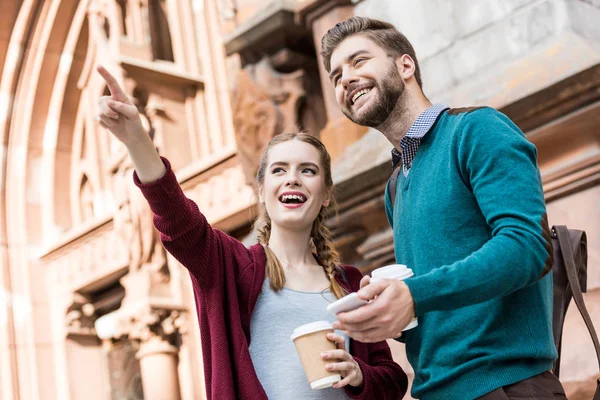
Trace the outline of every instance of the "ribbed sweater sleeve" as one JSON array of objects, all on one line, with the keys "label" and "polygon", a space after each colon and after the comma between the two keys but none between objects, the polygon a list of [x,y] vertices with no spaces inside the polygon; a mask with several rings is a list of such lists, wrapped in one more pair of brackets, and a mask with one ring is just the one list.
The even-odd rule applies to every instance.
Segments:
[{"label": "ribbed sweater sleeve", "polygon": [[[488,226],[490,239],[479,249],[467,257],[449,265],[440,266],[425,274],[405,280],[414,298],[417,316],[433,311],[455,309],[501,297],[536,282],[552,266],[552,252],[541,180],[537,164],[535,146],[526,139],[524,134],[503,114],[489,108],[475,111],[465,116],[455,140],[451,144],[456,155],[454,163],[450,168],[457,168],[463,181],[455,184],[466,184],[472,192]],[[432,188],[431,196],[441,195],[440,188]],[[458,211],[461,205],[456,205]]]},{"label": "ribbed sweater sleeve", "polygon": [[233,256],[235,269],[241,270],[250,265],[252,260],[249,252],[242,243],[220,231],[211,227],[195,202],[185,196],[167,159],[162,158],[167,170],[164,176],[154,182],[143,184],[134,172],[134,182],[141,189],[142,193],[147,200],[154,214],[154,225],[160,233],[163,245],[196,279],[201,288],[207,288],[216,283],[220,274],[224,273],[223,264]]}]

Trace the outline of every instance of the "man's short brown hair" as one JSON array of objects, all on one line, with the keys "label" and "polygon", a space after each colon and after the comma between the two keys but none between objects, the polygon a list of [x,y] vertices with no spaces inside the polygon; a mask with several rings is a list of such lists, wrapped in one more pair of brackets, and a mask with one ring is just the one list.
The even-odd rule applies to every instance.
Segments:
[{"label": "man's short brown hair", "polygon": [[390,23],[374,19],[355,16],[337,24],[326,33],[322,39],[321,53],[325,69],[330,73],[331,67],[331,55],[338,45],[347,38],[359,34],[363,35],[384,49],[388,56],[395,58],[407,54],[412,58],[415,64],[415,71],[414,75],[420,87],[422,88],[422,82],[420,73],[420,69],[413,46],[403,34]]}]

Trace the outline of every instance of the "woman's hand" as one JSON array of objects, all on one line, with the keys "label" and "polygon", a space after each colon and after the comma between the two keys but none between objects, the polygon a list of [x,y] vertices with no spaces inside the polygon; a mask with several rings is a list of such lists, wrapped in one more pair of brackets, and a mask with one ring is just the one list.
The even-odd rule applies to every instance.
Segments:
[{"label": "woman's hand", "polygon": [[144,138],[147,134],[142,125],[138,109],[125,93],[116,80],[104,67],[98,65],[97,70],[104,80],[110,92],[110,96],[102,96],[99,100],[99,117],[100,125],[109,130],[115,137],[126,145],[130,144]]},{"label": "woman's hand", "polygon": [[166,170],[164,165],[158,154],[150,137],[143,127],[138,110],[119,85],[115,78],[102,66],[98,66],[97,70],[105,81],[110,92],[111,96],[102,96],[99,101],[99,120],[101,126],[107,129],[126,146],[141,183],[153,182],[163,176]]},{"label": "woman's hand", "polygon": [[345,338],[334,333],[328,333],[327,338],[331,341],[335,342],[338,348],[339,349],[325,352],[324,351],[321,355],[324,360],[335,360],[336,362],[327,364],[326,368],[330,371],[338,371],[343,379],[332,386],[335,388],[341,388],[347,385],[358,387],[363,384],[363,375],[359,365],[349,353],[345,349]]}]

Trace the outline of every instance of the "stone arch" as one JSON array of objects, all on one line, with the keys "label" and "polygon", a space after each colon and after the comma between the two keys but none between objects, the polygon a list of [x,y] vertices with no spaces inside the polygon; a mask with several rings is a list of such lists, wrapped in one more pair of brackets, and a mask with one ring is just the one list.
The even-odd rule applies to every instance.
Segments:
[{"label": "stone arch", "polygon": [[72,204],[69,192],[71,184],[71,175],[74,132],[85,127],[85,122],[81,117],[81,110],[84,99],[81,83],[82,77],[86,72],[91,56],[90,47],[94,47],[90,40],[88,18],[82,13],[77,23],[72,25],[63,50],[61,64],[53,87],[51,103],[47,123],[55,125],[50,129],[46,129],[44,140],[44,149],[45,153],[43,170],[46,175],[45,198],[49,200],[43,209],[44,219],[44,230],[48,238],[48,233],[59,234],[73,226],[73,214],[67,205]]},{"label": "stone arch", "polygon": [[50,134],[56,129],[56,123],[50,118],[52,90],[60,70],[69,68],[70,60],[62,52],[68,35],[69,25],[56,21],[74,21],[79,4],[78,0],[55,0],[43,4],[40,16],[33,35],[31,50],[27,55],[15,99],[19,104],[12,116],[12,125],[9,140],[11,147],[7,159],[7,191],[12,194],[7,200],[7,205],[11,210],[12,218],[7,220],[9,235],[24,243],[40,245],[45,231],[36,227],[42,218],[42,193],[47,192],[44,188],[48,183],[41,180],[40,176],[44,163],[45,149],[54,147],[45,135]]}]

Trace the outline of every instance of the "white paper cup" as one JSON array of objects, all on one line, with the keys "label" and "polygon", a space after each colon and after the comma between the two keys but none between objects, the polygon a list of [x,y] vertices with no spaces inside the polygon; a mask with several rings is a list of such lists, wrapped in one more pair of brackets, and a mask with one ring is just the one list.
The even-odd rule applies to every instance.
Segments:
[{"label": "white paper cup", "polygon": [[327,333],[333,333],[332,324],[326,321],[317,321],[312,323],[301,326],[295,329],[291,337],[294,343],[308,381],[313,389],[322,389],[330,387],[335,383],[342,379],[340,374],[336,372],[331,372],[326,369],[326,365],[333,360],[323,360],[320,354],[325,351],[335,350],[337,348],[335,343],[327,339]]},{"label": "white paper cup", "polygon": [[[412,270],[405,265],[399,264],[394,264],[388,266],[382,267],[374,270],[371,274],[371,278],[370,282],[375,283],[379,282],[385,279],[393,279],[404,280],[415,275]],[[415,318],[402,330],[405,331],[415,328],[418,324],[418,320],[419,319]]]}]

